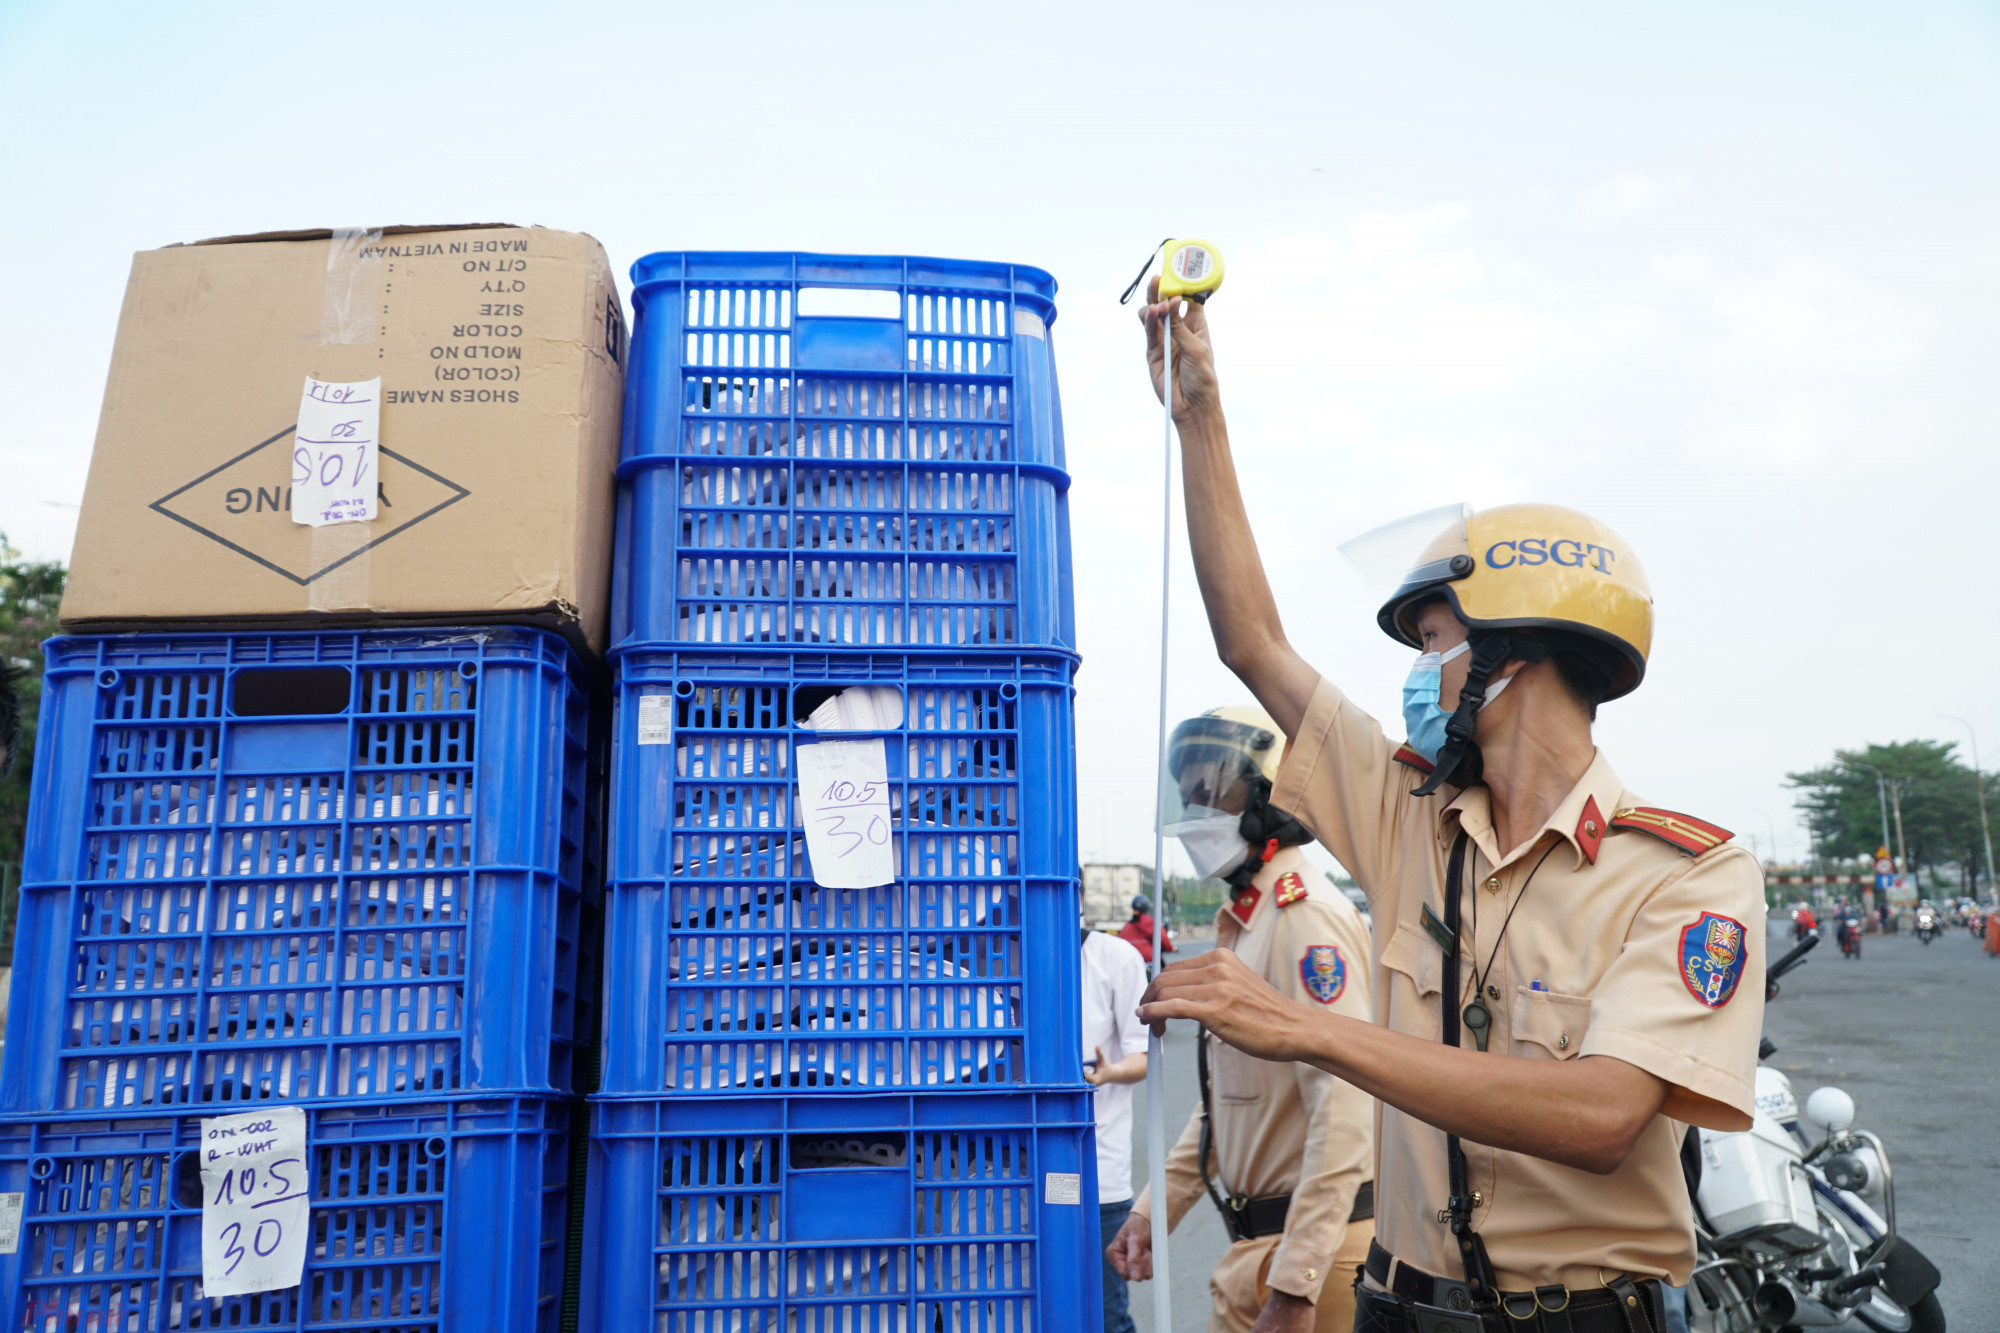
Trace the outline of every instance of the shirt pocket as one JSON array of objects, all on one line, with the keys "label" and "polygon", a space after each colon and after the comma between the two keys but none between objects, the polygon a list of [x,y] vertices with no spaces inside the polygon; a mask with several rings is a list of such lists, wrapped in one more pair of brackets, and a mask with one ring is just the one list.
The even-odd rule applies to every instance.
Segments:
[{"label": "shirt pocket", "polygon": [[1216,1101],[1237,1104],[1263,1102],[1267,1096],[1267,1082],[1276,1066],[1243,1053],[1219,1039],[1208,1038],[1209,1067],[1212,1094]]},{"label": "shirt pocket", "polygon": [[1578,1054],[1588,1027],[1591,1002],[1588,996],[1575,996],[1517,985],[1512,1018],[1512,1039],[1515,1054],[1532,1058],[1571,1059]]},{"label": "shirt pocket", "polygon": [[1400,924],[1380,954],[1380,963],[1390,970],[1401,973],[1412,982],[1419,997],[1426,998],[1442,990],[1445,953],[1423,929]]}]

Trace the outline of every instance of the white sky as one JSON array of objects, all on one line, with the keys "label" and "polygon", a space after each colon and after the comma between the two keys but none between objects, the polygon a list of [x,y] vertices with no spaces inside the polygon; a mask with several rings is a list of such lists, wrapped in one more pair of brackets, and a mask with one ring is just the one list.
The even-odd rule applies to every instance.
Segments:
[{"label": "white sky", "polygon": [[[1605,710],[1599,738],[1630,786],[1794,856],[1805,847],[1781,775],[1868,740],[1963,736],[1940,712],[1970,717],[1999,758],[2000,597],[1983,562],[2000,490],[1993,325],[2000,290],[2000,7],[1967,3],[1217,5],[120,5],[0,1],[0,394],[0,530],[29,554],[66,558],[131,251],[204,236],[288,227],[505,219],[592,232],[620,270],[649,250],[719,247],[929,254],[1032,262],[1062,282],[1055,345],[1069,438],[1081,648],[1081,844],[1086,857],[1150,860],[1160,428],[1131,315],[1114,302],[1148,245],[1167,233],[1208,236],[1225,252],[1229,282],[1211,307],[1232,429],[1260,537],[1295,642],[1396,732],[1396,695],[1410,655],[1373,628],[1371,595],[1333,552],[1345,537],[1422,507],[1543,499],[1587,509],[1621,531],[1650,568],[1660,611],[1653,670],[1642,692]],[[1176,714],[1245,697],[1215,662],[1184,560],[1174,598]]]}]

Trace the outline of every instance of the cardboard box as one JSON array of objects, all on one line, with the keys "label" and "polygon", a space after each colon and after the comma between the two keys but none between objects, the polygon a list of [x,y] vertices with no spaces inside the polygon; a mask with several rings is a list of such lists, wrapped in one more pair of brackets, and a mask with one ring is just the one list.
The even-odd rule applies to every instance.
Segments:
[{"label": "cardboard box", "polygon": [[[71,631],[159,630],[161,621],[219,627],[504,621],[547,625],[600,652],[606,637],[625,338],[623,312],[602,247],[589,236],[539,228],[457,226],[234,237],[136,254],[124,304],[60,618]],[[295,431],[305,379],[348,382],[382,378],[376,518],[312,528],[292,519],[290,500]]]}]

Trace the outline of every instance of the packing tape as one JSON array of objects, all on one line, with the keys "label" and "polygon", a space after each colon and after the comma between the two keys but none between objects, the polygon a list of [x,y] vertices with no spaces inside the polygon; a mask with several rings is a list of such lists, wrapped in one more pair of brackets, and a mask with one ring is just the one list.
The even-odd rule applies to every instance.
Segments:
[{"label": "packing tape", "polygon": [[377,248],[382,237],[381,228],[369,229],[334,229],[329,240],[320,342],[324,344],[371,344],[376,341],[383,261]]},{"label": "packing tape", "polygon": [[309,608],[314,612],[331,613],[371,610],[369,543],[373,540],[372,523],[348,522],[329,524],[311,529],[311,569],[323,572],[307,584]]}]

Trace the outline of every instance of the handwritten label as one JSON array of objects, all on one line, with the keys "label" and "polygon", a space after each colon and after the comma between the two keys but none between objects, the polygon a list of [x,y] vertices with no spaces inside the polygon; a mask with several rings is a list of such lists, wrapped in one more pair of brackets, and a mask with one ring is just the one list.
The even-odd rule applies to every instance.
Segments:
[{"label": "handwritten label", "polygon": [[1047,1172],[1045,1176],[1045,1203],[1051,1205],[1079,1205],[1081,1197],[1081,1173]]},{"label": "handwritten label", "polygon": [[674,718],[673,696],[665,694],[650,694],[640,696],[637,720],[637,744],[641,746],[671,744]]},{"label": "handwritten label", "polygon": [[893,883],[896,879],[892,838],[892,820],[884,741],[880,738],[860,741],[826,741],[795,747],[802,817],[815,882],[827,888],[865,888]]},{"label": "handwritten label", "polygon": [[373,520],[377,515],[380,378],[353,383],[324,383],[308,377],[302,394],[291,456],[291,512],[294,522],[312,526]]},{"label": "handwritten label", "polygon": [[21,1224],[25,1197],[23,1192],[0,1192],[0,1255],[17,1253],[19,1247]]},{"label": "handwritten label", "polygon": [[201,1174],[203,1187],[202,1264],[204,1294],[211,1298],[275,1290],[300,1285],[309,1238],[310,1178],[305,1111],[297,1107],[279,1107],[201,1120]]}]

